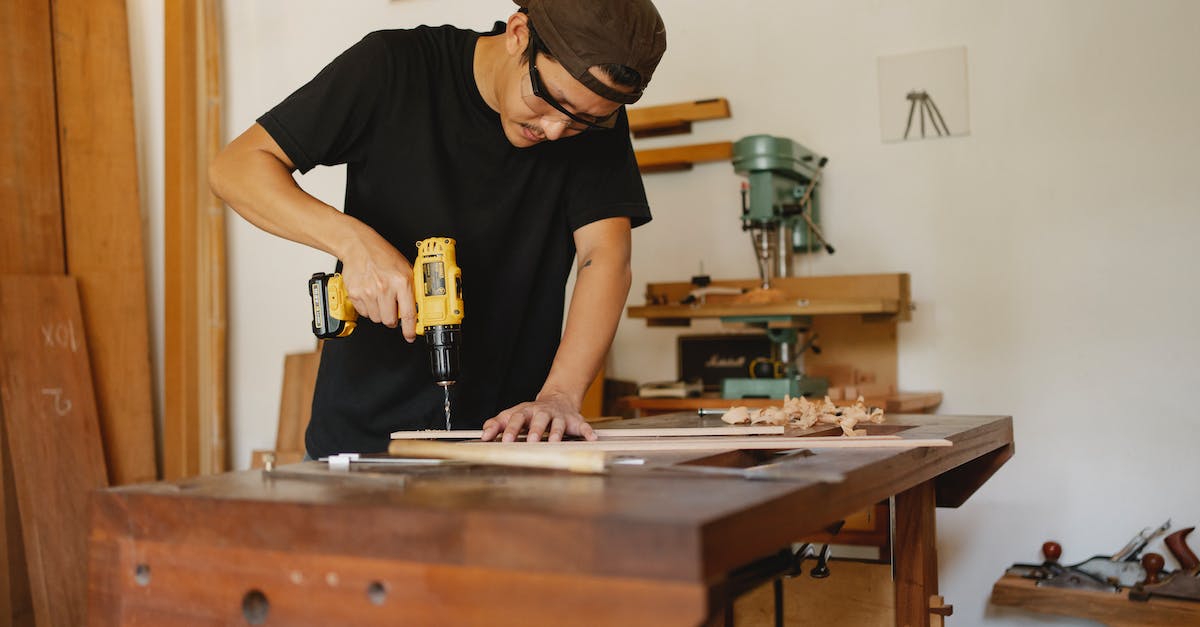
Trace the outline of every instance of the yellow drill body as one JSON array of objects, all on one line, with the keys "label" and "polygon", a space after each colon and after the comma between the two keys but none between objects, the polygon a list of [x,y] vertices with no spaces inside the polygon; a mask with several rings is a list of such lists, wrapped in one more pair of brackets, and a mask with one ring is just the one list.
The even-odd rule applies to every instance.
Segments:
[{"label": "yellow drill body", "polygon": [[[455,383],[459,375],[459,349],[461,342],[461,324],[464,314],[461,284],[461,270],[457,264],[454,238],[436,237],[416,242],[417,255],[413,263],[414,282],[414,297],[417,307],[416,334],[425,336],[429,351],[431,373],[436,384],[444,389],[447,426],[449,430],[449,387]],[[353,332],[358,316],[347,295],[341,275],[317,273],[308,281],[313,308],[313,332],[318,338],[329,339],[347,336]]]},{"label": "yellow drill body", "polygon": [[417,241],[417,257],[414,263],[414,291],[417,307],[416,333],[425,336],[430,350],[430,366],[435,382],[444,387],[454,384],[458,378],[459,368],[459,346],[461,342],[461,324],[464,313],[461,285],[461,270],[457,265],[454,239],[441,237]]}]

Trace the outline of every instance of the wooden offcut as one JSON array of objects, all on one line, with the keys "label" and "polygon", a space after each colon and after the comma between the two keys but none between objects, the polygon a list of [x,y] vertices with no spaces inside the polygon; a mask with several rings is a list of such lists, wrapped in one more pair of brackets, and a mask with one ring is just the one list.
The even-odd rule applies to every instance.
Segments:
[{"label": "wooden offcut", "polygon": [[713,98],[689,102],[629,108],[628,113],[630,130],[635,138],[640,138],[690,132],[694,121],[730,118],[729,102],[724,98]]},{"label": "wooden offcut", "polygon": [[716,161],[731,161],[733,148],[732,142],[716,142],[655,149],[638,150],[634,153],[641,173],[648,173],[690,170],[696,163]]},{"label": "wooden offcut", "polygon": [[147,290],[137,172],[137,161],[125,0],[55,0],[53,6],[55,73],[67,271],[78,279],[103,434],[113,484],[154,481],[156,468],[151,384]]},{"label": "wooden offcut", "polygon": [[500,447],[471,445],[460,443],[414,440],[394,440],[389,445],[388,454],[399,457],[438,458],[484,464],[565,470],[583,473],[602,473],[605,469],[605,456],[603,451],[561,450],[555,448],[535,447],[510,444]]},{"label": "wooden offcut", "polygon": [[320,351],[290,354],[285,356],[284,370],[275,450],[283,452],[292,451],[305,452],[305,434],[310,418],[316,379],[320,361]]},{"label": "wooden offcut", "polygon": [[288,354],[285,358],[275,445],[273,450],[253,450],[251,456],[251,468],[262,468],[268,455],[272,455],[276,464],[293,463],[301,460],[306,453],[305,434],[311,415],[312,402],[320,360],[320,343],[317,350],[312,352]]},{"label": "wooden offcut", "polygon": [[70,627],[85,624],[87,536],[89,491],[108,485],[81,311],[75,279],[45,275],[14,275],[0,278],[0,339],[0,403],[20,513],[36,622],[40,625]]}]

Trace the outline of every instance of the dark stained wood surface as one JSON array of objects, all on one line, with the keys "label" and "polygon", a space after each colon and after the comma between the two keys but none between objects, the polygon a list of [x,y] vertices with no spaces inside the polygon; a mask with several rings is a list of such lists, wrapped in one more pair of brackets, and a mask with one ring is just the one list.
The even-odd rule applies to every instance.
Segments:
[{"label": "dark stained wood surface", "polygon": [[935,490],[932,482],[926,481],[895,496],[895,532],[893,558],[895,569],[895,588],[897,600],[896,625],[904,627],[926,627],[930,625],[929,599],[938,593],[936,546],[935,502]]},{"label": "dark stained wood surface", "polygon": [[[841,518],[924,483],[1011,441],[1011,419],[998,417],[893,416],[915,438],[949,438],[955,446],[942,448],[818,450],[802,462],[846,475],[842,483],[752,482],[731,478],[621,473],[594,477],[555,471],[456,464],[382,468],[337,475],[307,464],[308,476],[282,468],[274,474],[251,471],[174,482],[109,489],[97,495],[93,508],[91,600],[94,624],[146,621],[158,624],[186,624],[162,614],[208,616],[213,604],[233,612],[249,590],[262,588],[278,611],[302,617],[301,607],[325,608],[311,623],[328,622],[330,610],[344,611],[360,624],[371,624],[361,586],[364,577],[377,576],[391,589],[420,586],[417,617],[449,612],[464,624],[494,621],[501,613],[465,617],[456,602],[475,597],[491,599],[483,572],[513,576],[545,582],[549,589],[542,597],[582,601],[623,582],[665,596],[642,616],[661,617],[654,624],[697,624],[730,603],[721,582],[733,571]],[[343,601],[321,586],[325,605],[302,582],[322,571],[356,579]],[[544,618],[539,600],[527,608],[513,602],[503,609],[513,624]],[[154,583],[198,576],[206,581],[223,579],[220,595],[181,585]],[[148,585],[139,587],[133,576],[139,559],[155,574]],[[629,616],[600,613],[589,624],[619,624]],[[413,624],[438,624],[432,617]],[[172,549],[190,558],[171,557]]]}]

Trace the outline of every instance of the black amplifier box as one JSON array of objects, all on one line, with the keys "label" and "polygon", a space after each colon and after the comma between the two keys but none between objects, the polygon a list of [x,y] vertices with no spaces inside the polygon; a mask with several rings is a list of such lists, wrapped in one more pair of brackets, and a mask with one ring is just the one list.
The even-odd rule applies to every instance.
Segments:
[{"label": "black amplifier box", "polygon": [[683,335],[678,338],[678,368],[679,380],[684,381],[702,380],[705,391],[720,391],[722,380],[728,378],[748,378],[751,361],[758,358],[770,358],[772,354],[772,344],[765,334],[715,334],[711,335]]}]

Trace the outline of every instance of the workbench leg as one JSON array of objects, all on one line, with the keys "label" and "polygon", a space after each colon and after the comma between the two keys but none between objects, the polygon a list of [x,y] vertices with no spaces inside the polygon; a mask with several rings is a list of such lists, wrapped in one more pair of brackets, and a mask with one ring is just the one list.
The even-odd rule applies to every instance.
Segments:
[{"label": "workbench leg", "polygon": [[933,481],[928,481],[894,497],[893,560],[895,600],[895,624],[899,627],[927,627],[931,625],[930,598],[938,593],[935,511],[935,490]]}]

